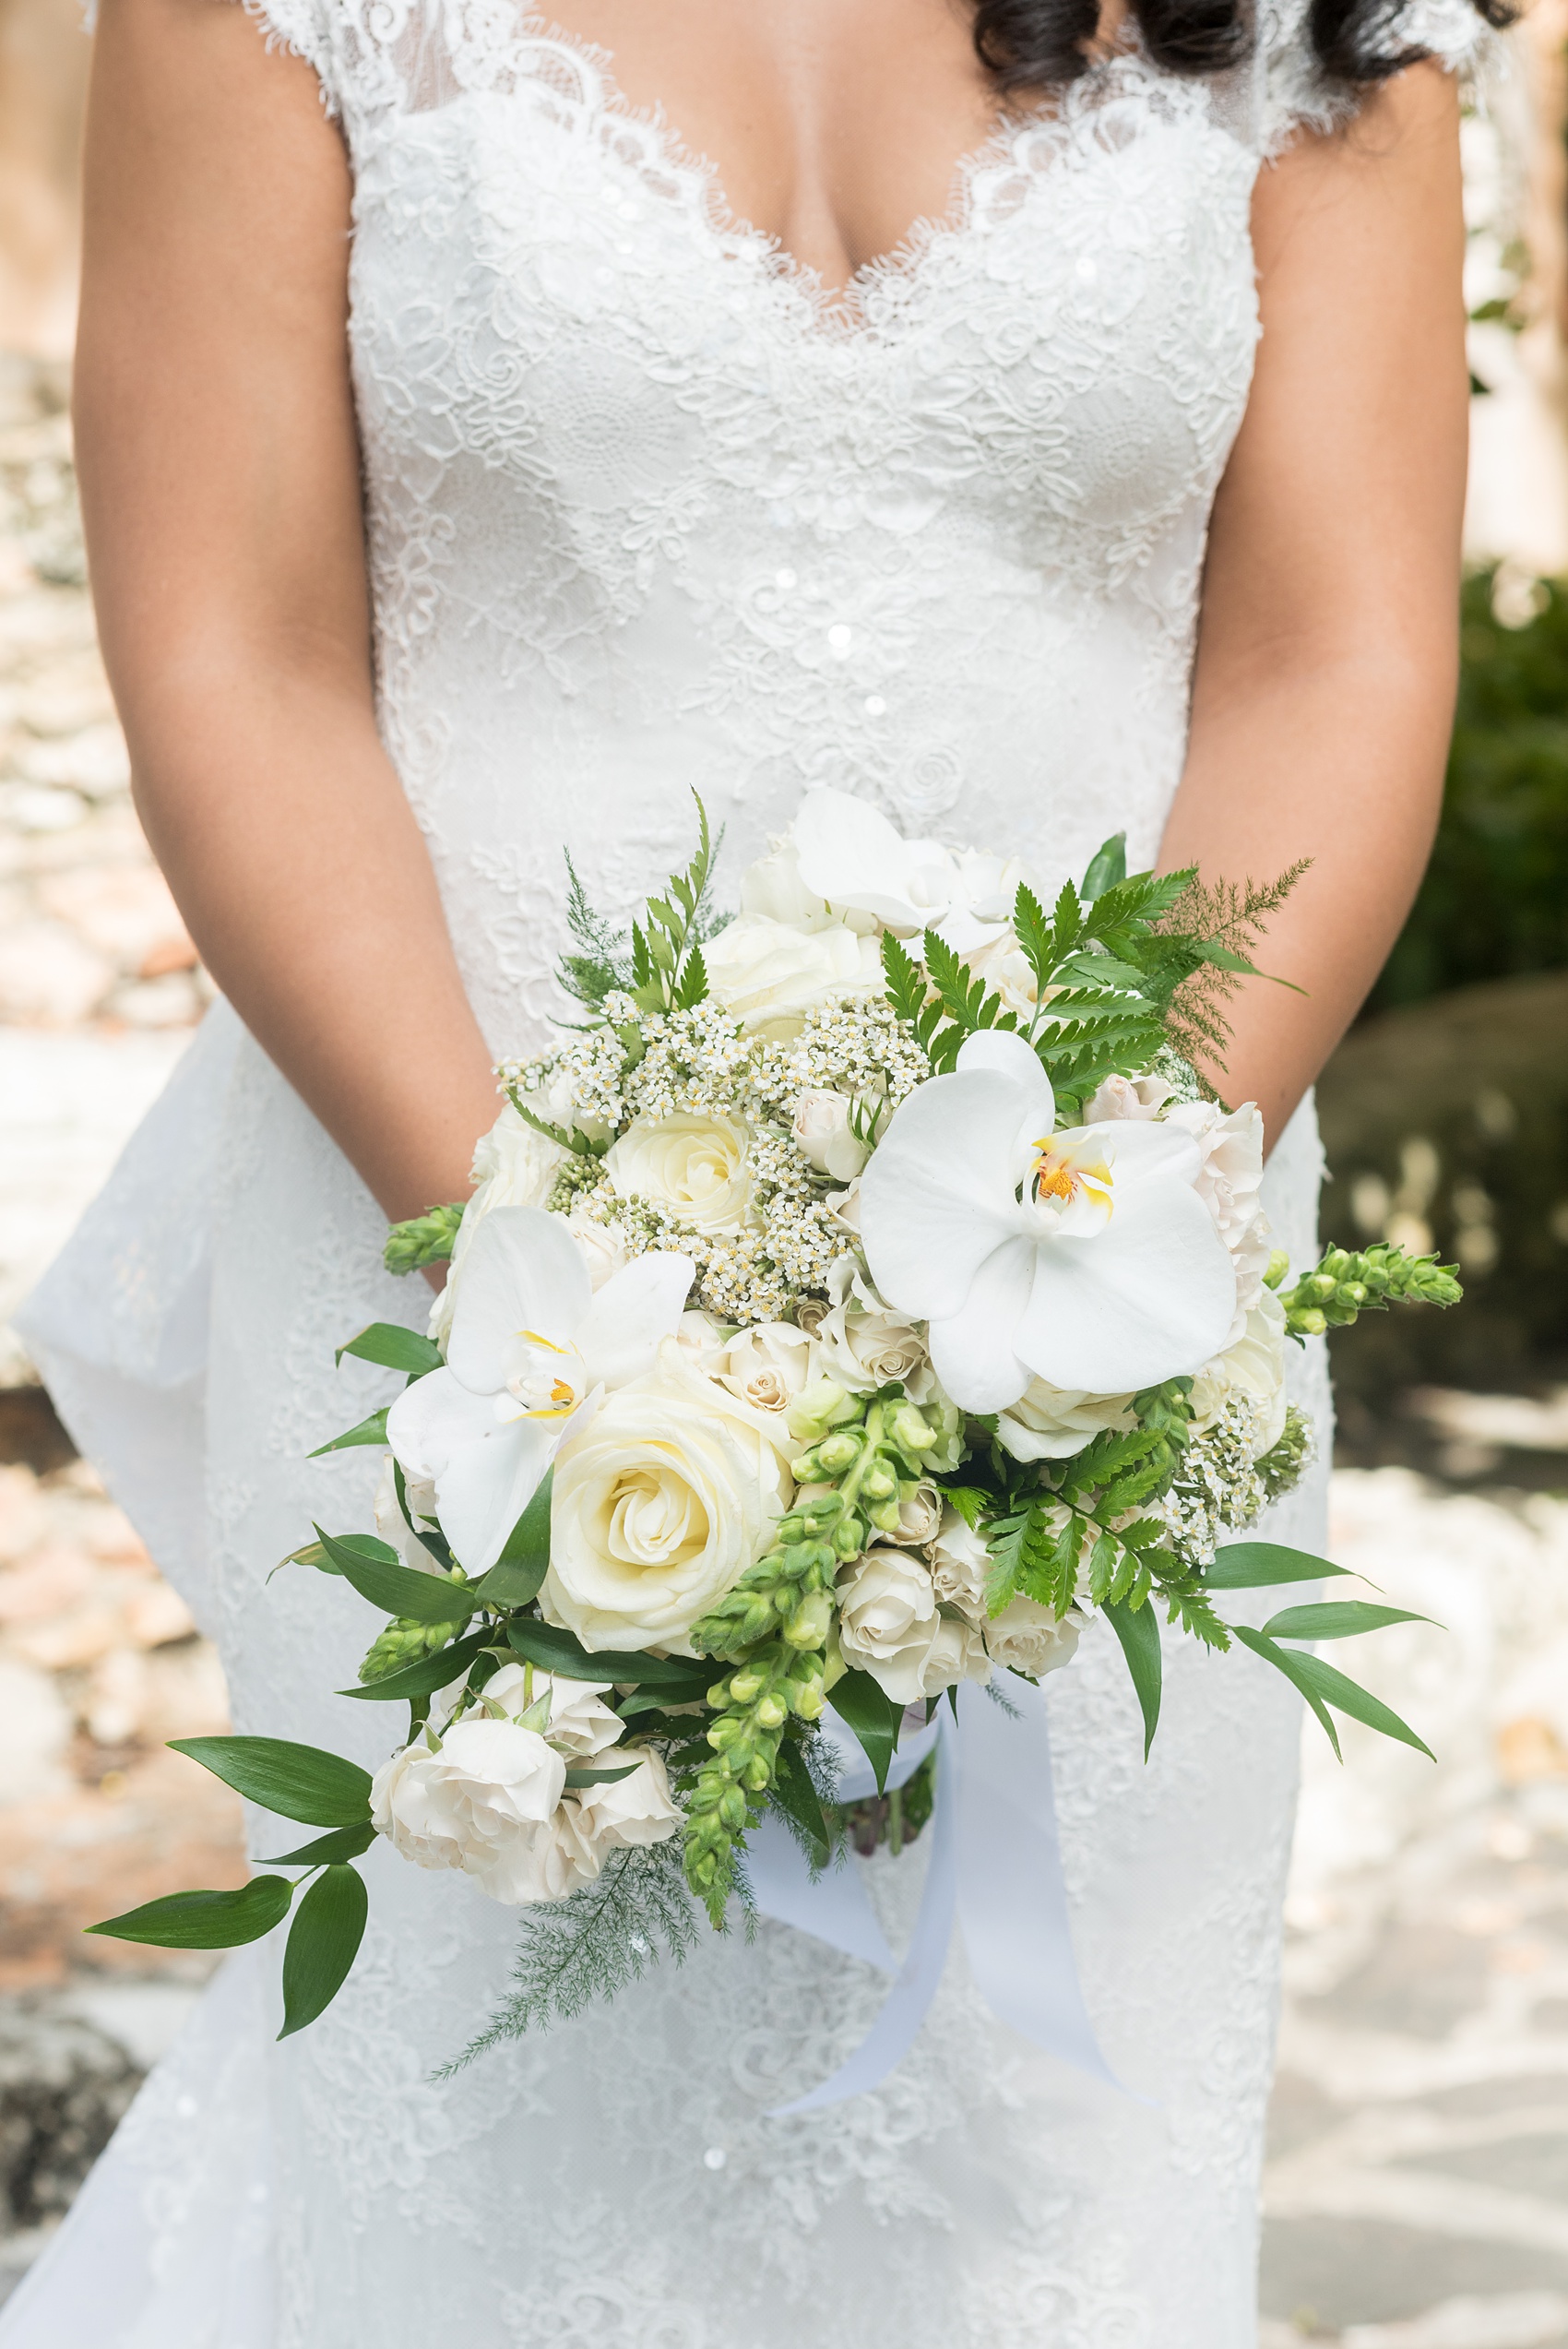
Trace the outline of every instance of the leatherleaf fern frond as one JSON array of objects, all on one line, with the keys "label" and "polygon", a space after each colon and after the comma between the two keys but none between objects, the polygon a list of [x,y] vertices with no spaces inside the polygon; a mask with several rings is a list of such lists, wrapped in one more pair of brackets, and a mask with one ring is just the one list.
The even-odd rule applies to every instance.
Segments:
[{"label": "leatherleaf fern frond", "polygon": [[622,1848],[612,1854],[596,1881],[560,1903],[544,1904],[526,1914],[512,1973],[512,1988],[485,2026],[436,2077],[448,2079],[501,2043],[570,2020],[594,2002],[606,2002],[666,1956],[680,1964],[695,1944],[698,1915],[685,1890],[681,1841],[678,1837],[650,1846]]}]

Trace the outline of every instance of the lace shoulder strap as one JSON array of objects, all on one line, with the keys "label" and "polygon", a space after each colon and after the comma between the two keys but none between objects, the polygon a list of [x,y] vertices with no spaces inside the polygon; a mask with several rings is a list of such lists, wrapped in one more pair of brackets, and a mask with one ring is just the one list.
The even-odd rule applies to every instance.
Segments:
[{"label": "lace shoulder strap", "polygon": [[342,89],[333,52],[333,18],[338,12],[334,0],[240,0],[262,31],[269,48],[280,49],[304,59],[315,70],[321,84],[324,106],[336,118],[342,113]]},{"label": "lace shoulder strap", "polygon": [[[1309,0],[1260,0],[1258,25],[1255,137],[1265,158],[1277,156],[1299,130],[1327,131],[1352,117],[1360,101],[1356,89],[1323,73],[1309,33]],[[1383,18],[1379,39],[1388,49],[1415,48],[1426,53],[1474,87],[1483,84],[1501,61],[1501,37],[1490,28],[1471,0],[1401,0]]]}]

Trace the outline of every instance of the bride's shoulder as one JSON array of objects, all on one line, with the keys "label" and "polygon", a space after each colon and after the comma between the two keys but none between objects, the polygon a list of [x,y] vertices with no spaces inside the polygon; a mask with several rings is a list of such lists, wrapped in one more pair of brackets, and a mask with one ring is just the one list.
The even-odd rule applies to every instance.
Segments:
[{"label": "bride's shoulder", "polygon": [[[1368,88],[1417,59],[1431,58],[1472,87],[1496,69],[1499,58],[1499,31],[1513,12],[1500,0],[1401,0],[1393,7],[1374,9],[1364,0],[1258,0],[1253,70],[1257,140],[1265,158],[1278,155],[1300,133],[1331,133],[1354,117]],[[1344,68],[1361,57],[1371,69],[1360,77]]]}]

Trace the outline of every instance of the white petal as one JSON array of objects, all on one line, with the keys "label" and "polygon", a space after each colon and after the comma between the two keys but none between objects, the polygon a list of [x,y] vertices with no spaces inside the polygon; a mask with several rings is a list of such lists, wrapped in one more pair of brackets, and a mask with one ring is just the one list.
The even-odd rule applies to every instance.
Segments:
[{"label": "white petal", "polygon": [[932,1079],[902,1103],[860,1180],[860,1229],[872,1275],[884,1298],[903,1312],[922,1317],[957,1312],[981,1263],[1020,1227],[1020,1210],[1012,1188],[1023,1171],[1016,1159],[1024,1101],[1017,1084],[990,1069],[979,1068]]},{"label": "white petal", "polygon": [[493,1567],[519,1517],[540,1485],[564,1431],[562,1421],[521,1418],[502,1425],[492,1420],[492,1434],[453,1451],[435,1481],[439,1522],[457,1559],[470,1576],[479,1576]]},{"label": "white petal", "polygon": [[677,1332],[695,1270],[693,1261],[676,1252],[659,1251],[646,1253],[612,1275],[596,1294],[576,1332],[576,1343],[592,1378],[609,1388],[622,1387],[653,1368],[660,1341]]},{"label": "white petal", "polygon": [[1030,1139],[1050,1135],[1054,1120],[1054,1096],[1051,1082],[1032,1046],[1016,1031],[984,1029],[969,1036],[959,1049],[956,1065],[959,1071],[988,1070],[1009,1079],[1018,1090],[1020,1124],[1028,1127]]},{"label": "white petal", "polygon": [[932,841],[907,841],[885,817],[862,800],[825,788],[808,792],[796,817],[794,829],[799,870],[806,887],[833,904],[867,912],[897,928],[917,929],[946,911],[947,896],[935,905],[931,902],[932,881],[942,879],[945,854]]},{"label": "white petal", "polygon": [[1028,1385],[1030,1373],[1015,1351],[1016,1332],[1030,1298],[1034,1278],[1036,1246],[1019,1235],[994,1251],[981,1266],[959,1311],[930,1322],[929,1340],[932,1367],[944,1389],[961,1409],[980,1413],[997,1412],[1018,1401]]},{"label": "white petal", "polygon": [[496,1392],[505,1382],[512,1341],[520,1330],[531,1330],[559,1344],[571,1341],[588,1306],[593,1293],[585,1259],[563,1221],[538,1208],[501,1207],[483,1218],[465,1256],[458,1282],[447,1353],[448,1365],[464,1385],[478,1392]]},{"label": "white petal", "polygon": [[[1032,1296],[1016,1334],[1016,1351],[1030,1369],[1054,1386],[1107,1394],[1138,1390],[1172,1376],[1194,1374],[1225,1341],[1236,1311],[1236,1277],[1232,1260],[1202,1200],[1184,1181],[1124,1186],[1118,1180],[1114,1213],[1097,1237],[1048,1239],[1039,1246]],[[1140,1134],[1155,1129],[1139,1126],[1128,1129]]]},{"label": "white petal", "polygon": [[1089,1155],[1102,1155],[1112,1167],[1116,1199],[1150,1178],[1192,1183],[1199,1173],[1202,1161],[1197,1143],[1182,1127],[1162,1121],[1130,1119],[1107,1120],[1094,1126],[1072,1130],[1057,1138],[1060,1146],[1086,1146]]},{"label": "white petal", "polygon": [[415,1381],[398,1396],[388,1411],[387,1441],[407,1478],[428,1479],[438,1475],[454,1451],[485,1438],[497,1425],[490,1397],[473,1394],[448,1368],[440,1368]]}]

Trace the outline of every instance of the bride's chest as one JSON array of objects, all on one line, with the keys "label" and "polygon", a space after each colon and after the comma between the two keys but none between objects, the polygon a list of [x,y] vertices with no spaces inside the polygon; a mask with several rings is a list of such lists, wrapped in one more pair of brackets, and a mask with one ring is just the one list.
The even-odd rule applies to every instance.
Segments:
[{"label": "bride's chest", "polygon": [[968,164],[953,215],[862,274],[837,306],[757,233],[724,217],[707,172],[676,149],[657,123],[608,104],[577,58],[540,43],[548,56],[358,135],[352,334],[371,475],[411,462],[483,469],[493,487],[660,530],[729,489],[811,509],[830,527],[915,531],[938,505],[963,496],[1015,517],[1135,531],[1211,492],[1244,406],[1258,325],[1248,218],[1253,160],[1213,118],[1205,95],[1124,75],[1121,87],[992,143]]}]

